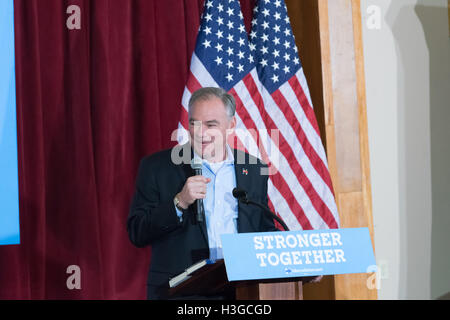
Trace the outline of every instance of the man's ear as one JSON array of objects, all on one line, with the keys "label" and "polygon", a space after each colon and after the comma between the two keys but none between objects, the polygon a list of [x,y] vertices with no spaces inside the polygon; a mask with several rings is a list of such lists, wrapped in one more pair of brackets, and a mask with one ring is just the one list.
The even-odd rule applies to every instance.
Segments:
[{"label": "man's ear", "polygon": [[237,117],[233,116],[230,122],[230,124],[229,128],[231,131],[231,133],[233,133],[236,127],[236,118]]},{"label": "man's ear", "polygon": [[232,135],[235,133],[236,123],[236,118],[234,115],[233,117],[230,121],[227,129],[226,130],[226,137],[227,139]]}]

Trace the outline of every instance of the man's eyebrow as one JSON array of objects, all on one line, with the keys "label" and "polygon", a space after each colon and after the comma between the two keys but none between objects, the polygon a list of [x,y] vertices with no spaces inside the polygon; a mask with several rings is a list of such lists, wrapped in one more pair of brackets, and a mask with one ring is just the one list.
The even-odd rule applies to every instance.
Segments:
[{"label": "man's eyebrow", "polygon": [[[207,124],[219,124],[219,121],[215,120],[209,120],[204,122]],[[193,119],[195,118],[191,118],[190,117],[189,122],[202,122],[198,120]]]}]

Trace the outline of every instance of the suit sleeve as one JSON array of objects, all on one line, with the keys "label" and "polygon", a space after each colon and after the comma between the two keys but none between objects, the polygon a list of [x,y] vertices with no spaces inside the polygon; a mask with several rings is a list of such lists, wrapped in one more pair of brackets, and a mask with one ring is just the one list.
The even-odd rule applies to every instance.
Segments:
[{"label": "suit sleeve", "polygon": [[149,159],[143,159],[140,164],[136,181],[136,189],[133,197],[129,214],[127,221],[127,228],[130,240],[136,247],[144,247],[149,245],[154,241],[177,228],[181,225],[173,203],[172,201],[161,203],[159,190],[155,175],[157,169],[154,164],[149,161]]}]

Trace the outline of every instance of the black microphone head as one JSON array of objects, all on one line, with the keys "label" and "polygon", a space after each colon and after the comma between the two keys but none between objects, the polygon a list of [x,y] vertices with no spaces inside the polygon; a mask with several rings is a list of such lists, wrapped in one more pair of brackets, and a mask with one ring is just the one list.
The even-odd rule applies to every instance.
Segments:
[{"label": "black microphone head", "polygon": [[242,199],[247,198],[247,192],[244,190],[236,187],[236,188],[233,189],[232,193],[234,197],[238,199]]}]

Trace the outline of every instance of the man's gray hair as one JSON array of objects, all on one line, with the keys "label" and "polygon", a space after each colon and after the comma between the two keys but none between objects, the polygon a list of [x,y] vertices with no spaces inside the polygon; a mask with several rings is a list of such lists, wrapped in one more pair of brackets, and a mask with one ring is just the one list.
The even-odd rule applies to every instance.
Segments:
[{"label": "man's gray hair", "polygon": [[224,89],[216,87],[207,87],[199,89],[192,94],[188,104],[189,115],[192,107],[197,101],[203,101],[208,100],[215,97],[221,99],[226,109],[227,114],[231,119],[235,115],[236,109],[236,103],[234,97],[226,92]]}]

